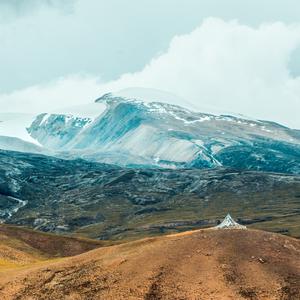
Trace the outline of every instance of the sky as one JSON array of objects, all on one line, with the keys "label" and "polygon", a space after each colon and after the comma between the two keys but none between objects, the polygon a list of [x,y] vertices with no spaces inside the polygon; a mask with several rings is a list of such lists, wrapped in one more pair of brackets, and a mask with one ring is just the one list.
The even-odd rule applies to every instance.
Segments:
[{"label": "sky", "polygon": [[0,112],[27,112],[37,113],[54,110],[59,107],[89,103],[106,92],[113,92],[131,87],[144,87],[158,89],[173,93],[185,99],[197,110],[217,109],[221,111],[239,113],[256,118],[272,120],[300,130],[300,119],[297,114],[300,109],[300,0],[150,0],[0,0]]}]

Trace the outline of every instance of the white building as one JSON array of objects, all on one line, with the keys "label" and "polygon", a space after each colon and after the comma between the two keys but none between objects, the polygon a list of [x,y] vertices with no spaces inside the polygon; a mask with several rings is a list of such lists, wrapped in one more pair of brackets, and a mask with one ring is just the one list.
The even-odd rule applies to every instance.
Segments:
[{"label": "white building", "polygon": [[215,228],[218,229],[246,229],[246,226],[241,225],[234,221],[230,214],[227,214],[227,215],[223,221],[223,222],[216,226]]}]

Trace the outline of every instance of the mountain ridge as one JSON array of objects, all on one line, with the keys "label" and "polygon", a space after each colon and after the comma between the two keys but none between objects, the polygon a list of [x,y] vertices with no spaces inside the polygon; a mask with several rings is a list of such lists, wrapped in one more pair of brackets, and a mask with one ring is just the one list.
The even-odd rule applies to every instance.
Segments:
[{"label": "mountain ridge", "polygon": [[63,115],[49,115],[46,120],[40,114],[28,129],[32,137],[45,146],[65,157],[81,157],[85,159],[127,166],[141,166],[175,168],[182,167],[213,168],[220,166],[267,171],[282,172],[298,174],[300,170],[300,131],[291,129],[273,122],[256,120],[224,115],[219,116],[205,113],[194,112],[176,105],[156,102],[145,102],[134,99],[127,99],[111,94],[106,94],[95,101],[100,104],[106,103],[107,107],[99,116],[93,120]]}]

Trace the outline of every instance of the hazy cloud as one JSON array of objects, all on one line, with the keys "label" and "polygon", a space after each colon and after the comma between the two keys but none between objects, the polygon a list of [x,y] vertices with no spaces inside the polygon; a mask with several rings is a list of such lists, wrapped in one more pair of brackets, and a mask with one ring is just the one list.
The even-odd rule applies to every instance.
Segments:
[{"label": "hazy cloud", "polygon": [[76,75],[72,75],[46,84],[33,86],[7,94],[0,94],[0,102],[1,112],[8,112],[29,113],[38,114],[42,112],[50,112],[56,109],[71,106],[90,103],[99,96],[100,79],[93,77]]},{"label": "hazy cloud", "polygon": [[[88,74],[110,80],[118,78],[123,73],[140,71],[153,56],[166,51],[171,40],[176,35],[182,35],[190,32],[209,16],[217,17],[226,21],[237,19],[242,24],[246,24],[252,27],[257,27],[260,23],[281,21],[286,23],[299,22],[300,0],[253,0],[249,1],[229,0],[109,0],[0,0],[0,93],[11,92],[17,89],[39,84],[44,84],[55,79],[73,74]],[[300,73],[300,59],[296,57],[298,64],[293,64],[293,71]]]},{"label": "hazy cloud", "polygon": [[100,84],[99,78],[75,77],[66,78],[45,86],[37,86],[0,96],[0,105],[6,104],[6,110],[42,109],[47,110],[62,105],[66,106],[74,104],[88,103],[105,92],[136,86],[160,89],[172,92],[191,102],[196,109],[207,111],[212,108],[239,113],[262,119],[274,120],[290,126],[300,128],[300,121],[298,115],[300,103],[300,78],[290,74],[288,66],[291,55],[300,44],[300,25],[287,25],[281,22],[265,24],[255,27],[243,25],[235,21],[226,22],[220,19],[211,18],[206,20],[197,28],[189,34],[177,36],[172,40],[166,52],[154,58],[140,72],[124,74],[117,80]]},{"label": "hazy cloud", "polygon": [[132,86],[140,86],[160,89],[170,91],[188,100],[199,110],[210,110],[210,108],[239,113],[262,119],[276,120],[290,126],[300,128],[299,114],[300,100],[300,77],[291,74],[288,66],[292,53],[300,45],[300,25],[286,25],[282,23],[264,24],[256,28],[239,24],[235,21],[227,22],[212,18],[207,20],[190,34],[175,37],[166,53],[154,59],[145,67],[143,71],[132,74],[125,74],[119,80],[102,85],[102,89],[111,90],[116,90]]},{"label": "hazy cloud", "polygon": [[14,16],[20,16],[33,13],[37,10],[45,8],[52,8],[59,9],[66,12],[73,8],[75,0],[62,0],[64,1],[58,0],[0,0],[0,21],[2,18],[2,21]]}]

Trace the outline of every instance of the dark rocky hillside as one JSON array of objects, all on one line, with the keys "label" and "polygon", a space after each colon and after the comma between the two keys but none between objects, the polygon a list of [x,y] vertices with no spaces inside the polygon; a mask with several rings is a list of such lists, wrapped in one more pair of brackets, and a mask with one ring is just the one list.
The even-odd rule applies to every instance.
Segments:
[{"label": "dark rocky hillside", "polygon": [[47,156],[6,151],[0,151],[0,209],[2,222],[23,225],[47,232],[76,233],[86,236],[101,239],[128,239],[215,225],[228,211],[242,223],[249,226],[284,233],[295,236],[300,236],[300,176],[221,168],[211,169],[144,169],[140,168],[130,169],[79,160],[64,160]]}]

